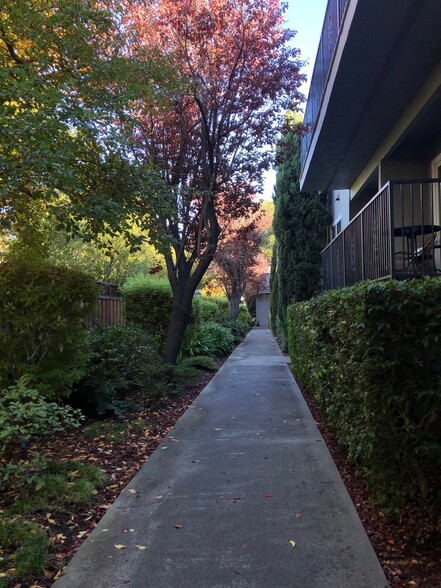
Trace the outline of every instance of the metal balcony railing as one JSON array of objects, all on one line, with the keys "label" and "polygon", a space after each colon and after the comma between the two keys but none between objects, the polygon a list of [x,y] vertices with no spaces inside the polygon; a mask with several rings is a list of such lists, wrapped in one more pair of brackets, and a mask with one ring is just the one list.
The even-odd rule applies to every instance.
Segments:
[{"label": "metal balcony railing", "polygon": [[323,270],[323,289],[335,289],[352,285],[361,280],[408,279],[427,275],[432,276],[441,275],[441,180],[410,180],[406,181],[392,181],[386,184],[354,218],[349,224],[322,252]]},{"label": "metal balcony railing", "polygon": [[309,132],[301,141],[301,155],[302,167],[305,160],[310,144],[317,119],[325,87],[328,74],[338,39],[345,10],[349,0],[328,0],[322,32],[312,75],[308,97],[304,117],[304,124],[309,126]]}]

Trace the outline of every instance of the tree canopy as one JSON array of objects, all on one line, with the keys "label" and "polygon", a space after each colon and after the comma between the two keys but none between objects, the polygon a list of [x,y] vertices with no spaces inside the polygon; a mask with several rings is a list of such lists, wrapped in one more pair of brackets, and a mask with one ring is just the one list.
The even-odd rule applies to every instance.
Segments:
[{"label": "tree canopy", "polygon": [[[145,200],[146,186],[153,197],[160,189],[159,179],[145,169],[137,168],[129,156],[120,120],[128,121],[131,100],[141,98],[150,104],[165,101],[167,91],[178,81],[173,71],[159,56],[146,48],[138,48],[121,23],[121,16],[116,10],[117,5],[110,0],[64,0],[59,4],[48,0],[16,0],[0,4],[0,200],[2,228],[8,231],[22,232],[32,215],[32,202],[39,201],[62,221],[66,229],[75,230],[81,220],[83,232],[92,234],[116,229],[128,211],[137,206],[136,196]],[[128,57],[127,46],[132,47],[132,55]]]},{"label": "tree canopy", "polygon": [[248,214],[254,207],[252,196],[261,186],[263,172],[273,157],[268,147],[274,144],[283,120],[283,111],[289,106],[295,107],[303,99],[298,89],[304,77],[300,72],[298,50],[287,44],[295,34],[283,27],[283,5],[277,0],[150,0],[136,4],[130,12],[129,25],[136,28],[145,45],[154,45],[165,57],[173,59],[178,70],[187,78],[187,90],[176,96],[171,112],[145,110],[144,104],[139,104],[134,152],[138,162],[153,160],[175,196],[172,214],[158,216],[158,226],[168,231],[170,247],[165,243],[164,252],[175,301],[170,329],[165,351],[167,359],[173,363],[176,359],[191,310],[191,298],[214,256],[223,226],[235,218]]}]

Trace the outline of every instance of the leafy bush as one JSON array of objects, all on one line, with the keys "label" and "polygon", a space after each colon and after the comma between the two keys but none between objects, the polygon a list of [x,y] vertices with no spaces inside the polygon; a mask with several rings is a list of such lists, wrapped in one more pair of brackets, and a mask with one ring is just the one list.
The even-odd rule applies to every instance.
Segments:
[{"label": "leafy bush", "polygon": [[39,436],[46,435],[61,431],[67,426],[78,426],[82,418],[81,412],[73,409],[69,406],[61,406],[54,402],[50,402],[41,397],[38,391],[29,388],[27,378],[23,377],[15,385],[1,391],[0,398],[0,452],[4,453],[14,445],[20,446],[20,443],[26,442]]},{"label": "leafy bush", "polygon": [[231,324],[230,312],[230,308],[228,300],[225,296],[217,296],[210,299],[210,300],[215,303],[217,307],[217,311],[212,320],[228,328]]},{"label": "leafy bush", "polygon": [[148,333],[155,336],[159,348],[164,344],[170,320],[172,308],[172,294],[169,282],[165,279],[156,278],[139,274],[127,280],[121,289],[125,303],[125,315],[128,323],[142,327]]},{"label": "leafy bush", "polygon": [[213,298],[209,298],[201,297],[200,302],[200,317],[202,322],[216,321],[216,317],[218,313],[218,303],[217,305]]},{"label": "leafy bush", "polygon": [[91,330],[89,334],[90,358],[86,368],[86,374],[76,385],[71,401],[87,412],[101,416],[108,412],[118,413],[124,412],[127,408],[127,401],[125,397],[131,390],[142,389],[146,399],[152,399],[163,395],[167,392],[169,367],[165,364],[158,351],[154,338],[137,325],[111,327],[99,327]]},{"label": "leafy bush", "polygon": [[[162,349],[165,342],[172,312],[173,298],[171,288],[167,279],[143,275],[139,274],[127,280],[121,289],[125,302],[125,314],[128,323],[142,327],[148,333],[154,336],[158,348]],[[191,339],[198,328],[200,319],[200,297],[195,297],[193,301],[192,316],[185,335],[183,346]]]},{"label": "leafy bush", "polygon": [[219,357],[229,355],[233,349],[234,339],[231,330],[215,322],[212,321],[202,324],[196,336],[190,342],[186,349],[186,353],[188,357],[207,355],[213,357]]},{"label": "leafy bush", "polygon": [[[248,332],[252,328],[253,324],[253,319],[247,308],[245,304],[241,304],[239,309],[239,313],[235,325],[237,331],[237,335],[242,339]],[[234,335],[234,329],[233,332]]]},{"label": "leafy bush", "polygon": [[0,387],[7,387],[15,384],[18,379],[24,375],[32,381],[32,385],[47,398],[53,398],[69,395],[72,383],[82,375],[87,358],[86,334],[85,325],[97,302],[98,289],[93,279],[79,272],[60,267],[55,267],[41,263],[9,262],[0,265],[0,347],[2,351],[0,358]]},{"label": "leafy bush", "polygon": [[240,305],[239,313],[236,322],[232,323],[230,316],[230,310],[228,298],[218,296],[210,298],[201,298],[201,322],[215,322],[231,330],[233,334],[235,342],[240,342],[251,328],[253,324],[253,320],[245,304]]},{"label": "leafy bush", "polygon": [[295,374],[319,404],[324,415],[348,451],[350,459],[362,469],[378,498],[390,506],[399,507],[412,496],[419,494],[426,499],[436,488],[436,472],[441,464],[441,294],[441,281],[436,278],[406,282],[363,283],[347,289],[328,292],[306,303],[295,304],[289,308],[289,349]]}]

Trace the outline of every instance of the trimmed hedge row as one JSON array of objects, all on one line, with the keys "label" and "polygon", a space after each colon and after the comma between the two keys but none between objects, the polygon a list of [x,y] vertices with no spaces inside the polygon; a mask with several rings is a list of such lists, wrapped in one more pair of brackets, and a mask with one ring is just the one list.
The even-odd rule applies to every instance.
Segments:
[{"label": "trimmed hedge row", "polygon": [[350,288],[327,292],[307,302],[294,304],[288,310],[288,341],[293,370],[300,382],[316,400],[327,421],[336,432],[340,442],[348,450],[349,458],[364,472],[377,499],[391,507],[400,508],[410,497],[437,498],[439,469],[441,462],[441,281],[437,278],[404,282],[361,283]]}]

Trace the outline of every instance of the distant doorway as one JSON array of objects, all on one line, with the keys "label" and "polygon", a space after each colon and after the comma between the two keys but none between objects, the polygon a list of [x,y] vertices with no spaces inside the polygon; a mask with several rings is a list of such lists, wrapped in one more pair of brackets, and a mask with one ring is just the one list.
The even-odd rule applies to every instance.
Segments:
[{"label": "distant doorway", "polygon": [[256,320],[257,326],[265,327],[269,327],[269,318],[270,302],[270,298],[269,293],[266,293],[257,295],[256,304]]}]

